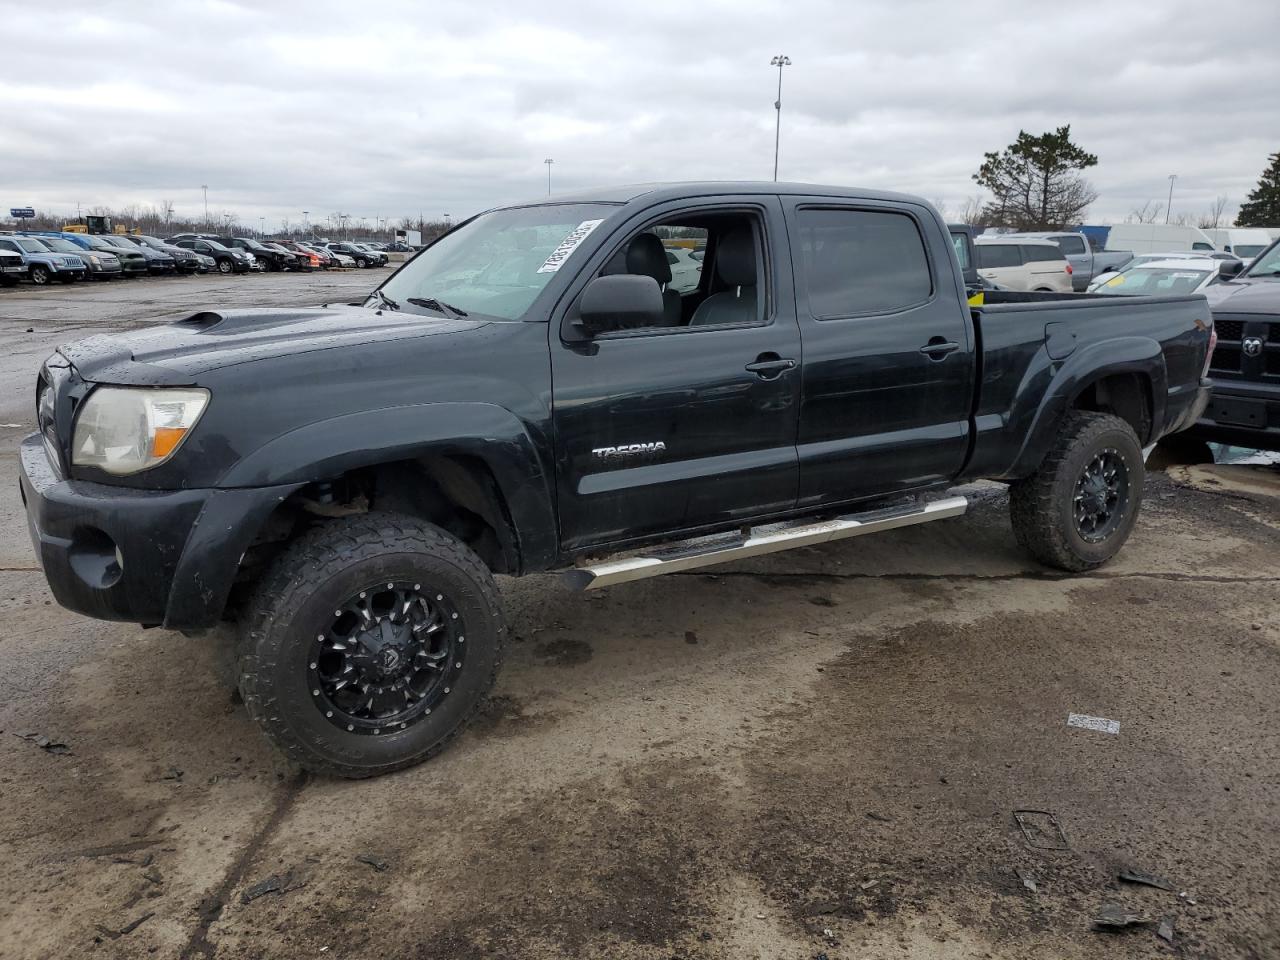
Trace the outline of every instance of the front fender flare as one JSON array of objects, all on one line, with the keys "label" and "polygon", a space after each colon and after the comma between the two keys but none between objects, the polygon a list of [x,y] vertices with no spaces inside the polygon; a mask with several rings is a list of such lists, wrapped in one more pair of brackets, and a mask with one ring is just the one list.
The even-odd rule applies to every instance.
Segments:
[{"label": "front fender flare", "polygon": [[551,472],[538,453],[547,446],[536,441],[526,424],[500,405],[478,402],[442,402],[375,409],[314,422],[282,435],[244,456],[218,481],[218,488],[260,487],[328,480],[355,469],[431,455],[464,455],[477,457],[488,465],[499,486],[512,522],[522,569],[540,569],[552,565],[558,550]]}]

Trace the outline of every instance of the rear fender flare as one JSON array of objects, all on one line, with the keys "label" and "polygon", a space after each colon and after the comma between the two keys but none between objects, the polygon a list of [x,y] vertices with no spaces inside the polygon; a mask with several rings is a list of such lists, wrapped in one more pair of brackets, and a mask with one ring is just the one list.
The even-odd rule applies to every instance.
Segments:
[{"label": "rear fender flare", "polygon": [[[1153,424],[1162,424],[1168,387],[1166,366],[1160,344],[1150,337],[1117,337],[1091,344],[1073,353],[1061,363],[1044,393],[1022,447],[1007,476],[1011,478],[1025,477],[1036,469],[1052,445],[1063,416],[1090,385],[1110,375],[1132,373],[1146,377],[1150,382],[1151,420]],[[1139,442],[1145,444],[1149,438],[1139,436]]]},{"label": "rear fender flare", "polygon": [[496,480],[512,524],[522,569],[541,569],[553,564],[558,548],[550,472],[538,453],[549,441],[539,445],[525,423],[501,406],[477,402],[441,402],[370,410],[311,423],[276,438],[242,458],[219,480],[218,488],[262,487],[329,480],[356,469],[429,456],[462,455],[475,457],[486,463]]}]

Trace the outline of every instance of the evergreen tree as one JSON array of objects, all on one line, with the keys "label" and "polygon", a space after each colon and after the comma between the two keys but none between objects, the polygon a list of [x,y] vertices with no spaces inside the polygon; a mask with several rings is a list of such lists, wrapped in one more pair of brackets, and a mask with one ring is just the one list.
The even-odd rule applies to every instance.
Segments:
[{"label": "evergreen tree", "polygon": [[1280,152],[1270,155],[1268,167],[1261,176],[1257,186],[1249,195],[1247,200],[1241,207],[1234,225],[1241,227],[1263,227],[1280,226]]},{"label": "evergreen tree", "polygon": [[1037,136],[1020,130],[1017,140],[1002,151],[985,153],[983,163],[973,179],[992,193],[993,198],[982,212],[984,222],[1024,230],[1042,230],[1061,229],[1078,221],[1097,195],[1079,172],[1098,163],[1098,158],[1071,142],[1069,124]]}]

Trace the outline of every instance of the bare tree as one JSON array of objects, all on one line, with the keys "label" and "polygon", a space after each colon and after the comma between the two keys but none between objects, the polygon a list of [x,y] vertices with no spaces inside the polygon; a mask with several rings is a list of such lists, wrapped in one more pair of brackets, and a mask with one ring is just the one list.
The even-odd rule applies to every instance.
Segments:
[{"label": "bare tree", "polygon": [[1125,222],[1130,223],[1148,224],[1155,223],[1164,210],[1164,204],[1153,200],[1147,200],[1140,206],[1133,209],[1126,217]]},{"label": "bare tree", "polygon": [[1221,227],[1225,218],[1225,211],[1229,204],[1229,198],[1225,195],[1219,195],[1213,202],[1206,213],[1200,216],[1196,225],[1203,229],[1216,229]]},{"label": "bare tree", "polygon": [[984,197],[980,194],[976,194],[966,198],[957,215],[958,222],[970,225],[976,225],[981,223],[981,215],[985,205]]}]

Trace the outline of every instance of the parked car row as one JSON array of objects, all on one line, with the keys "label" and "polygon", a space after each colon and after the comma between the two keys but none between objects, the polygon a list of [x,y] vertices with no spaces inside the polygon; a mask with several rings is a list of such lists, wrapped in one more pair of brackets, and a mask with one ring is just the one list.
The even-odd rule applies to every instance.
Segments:
[{"label": "parked car row", "polygon": [[84,279],[109,279],[132,276],[154,276],[218,272],[225,275],[270,270],[275,271],[381,267],[389,263],[389,256],[375,244],[341,241],[266,240],[209,234],[179,234],[167,240],[136,234],[91,234],[68,231],[25,231],[0,234],[0,285],[10,286],[24,279],[40,286],[56,281],[70,283]]}]

